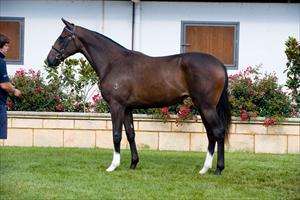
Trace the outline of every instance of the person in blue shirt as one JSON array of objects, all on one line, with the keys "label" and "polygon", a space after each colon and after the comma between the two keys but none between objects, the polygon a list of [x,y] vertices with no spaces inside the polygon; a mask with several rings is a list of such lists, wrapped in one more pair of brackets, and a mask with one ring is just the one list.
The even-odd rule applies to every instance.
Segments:
[{"label": "person in blue shirt", "polygon": [[0,34],[0,139],[7,139],[7,121],[6,102],[8,93],[12,93],[16,96],[20,96],[21,95],[21,91],[15,88],[10,82],[7,72],[6,63],[4,59],[6,55],[9,48],[9,42],[10,42],[9,38],[5,35],[1,33]]}]

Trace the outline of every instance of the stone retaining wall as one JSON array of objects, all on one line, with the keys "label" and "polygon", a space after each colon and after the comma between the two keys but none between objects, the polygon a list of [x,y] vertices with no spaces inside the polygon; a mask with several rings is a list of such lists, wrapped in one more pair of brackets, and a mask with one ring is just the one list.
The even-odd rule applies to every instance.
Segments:
[{"label": "stone retaining wall", "polygon": [[[9,128],[7,140],[0,140],[0,146],[24,146],[47,147],[86,147],[91,148],[95,147],[104,148],[113,148],[111,119],[109,114],[83,113],[61,113],[39,112],[8,112],[8,126]],[[225,146],[227,151],[243,151],[259,153],[300,153],[300,119],[289,119],[285,121],[279,126],[265,127],[262,119],[258,118],[250,122],[242,122],[234,118],[229,139],[229,144]],[[143,115],[134,115],[134,125],[136,132],[136,141],[139,149],[169,150],[184,151],[206,151],[207,147],[207,141],[205,129],[201,121],[189,121],[177,126],[175,120],[170,120],[165,123],[159,119],[155,119],[151,116]],[[129,148],[125,133],[123,132],[122,148]]]}]

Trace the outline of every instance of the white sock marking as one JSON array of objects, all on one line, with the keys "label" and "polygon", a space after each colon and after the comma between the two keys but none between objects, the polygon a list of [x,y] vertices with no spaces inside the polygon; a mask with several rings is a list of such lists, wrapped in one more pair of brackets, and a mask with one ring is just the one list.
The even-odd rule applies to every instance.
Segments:
[{"label": "white sock marking", "polygon": [[120,153],[118,153],[114,151],[112,163],[111,163],[110,167],[106,169],[107,172],[111,172],[114,171],[118,166],[119,168],[120,162]]},{"label": "white sock marking", "polygon": [[205,160],[203,168],[198,172],[201,174],[205,174],[212,166],[213,159],[213,155],[211,155],[209,151],[207,151],[206,158],[206,160]]}]

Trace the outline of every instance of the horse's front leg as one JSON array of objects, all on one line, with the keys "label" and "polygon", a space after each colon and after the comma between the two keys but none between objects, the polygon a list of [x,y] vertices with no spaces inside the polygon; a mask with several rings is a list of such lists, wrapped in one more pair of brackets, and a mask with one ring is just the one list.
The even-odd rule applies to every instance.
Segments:
[{"label": "horse's front leg", "polygon": [[112,131],[113,137],[114,151],[113,158],[112,162],[109,168],[106,169],[106,171],[110,172],[115,170],[120,164],[120,145],[122,137],[122,126],[124,119],[125,111],[125,107],[120,104],[117,102],[112,102],[111,104],[110,102],[111,119],[112,117],[113,133]]},{"label": "horse's front leg", "polygon": [[135,169],[136,166],[139,161],[138,153],[137,150],[135,140],[135,134],[133,121],[132,110],[130,109],[126,109],[125,112],[124,126],[126,131],[127,138],[130,146],[131,152],[131,163],[130,167],[131,169]]}]

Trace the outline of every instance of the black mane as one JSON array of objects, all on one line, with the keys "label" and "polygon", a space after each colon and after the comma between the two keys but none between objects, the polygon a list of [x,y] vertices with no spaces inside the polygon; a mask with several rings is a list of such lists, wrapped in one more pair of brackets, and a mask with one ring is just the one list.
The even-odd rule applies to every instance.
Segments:
[{"label": "black mane", "polygon": [[114,44],[119,47],[125,50],[130,50],[126,48],[125,47],[118,43],[106,36],[102,34],[95,31],[90,30],[79,26],[81,28],[84,30],[85,30],[93,34],[93,36],[94,34],[96,38],[99,37],[102,39],[103,39],[109,42]]}]

